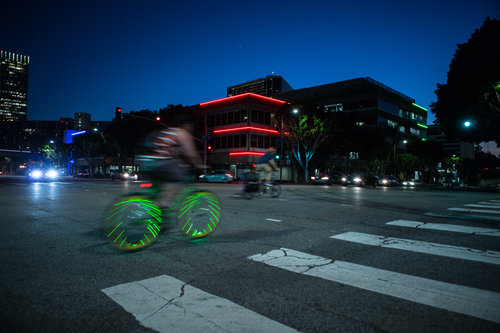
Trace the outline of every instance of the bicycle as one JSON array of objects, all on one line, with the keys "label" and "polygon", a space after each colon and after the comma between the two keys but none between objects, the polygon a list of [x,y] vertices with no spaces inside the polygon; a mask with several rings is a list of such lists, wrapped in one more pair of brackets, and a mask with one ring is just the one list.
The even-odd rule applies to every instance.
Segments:
[{"label": "bicycle", "polygon": [[273,181],[266,183],[261,184],[259,178],[258,174],[254,173],[250,173],[245,176],[245,182],[243,190],[243,194],[246,199],[252,199],[256,194],[260,196],[267,193],[273,197],[278,197],[281,193],[281,185],[276,183]]},{"label": "bicycle", "polygon": [[181,191],[175,196],[172,206],[164,209],[160,208],[157,202],[161,196],[163,182],[157,181],[142,183],[140,187],[146,191],[139,193],[131,193],[121,197],[106,210],[106,216],[103,223],[104,236],[115,248],[126,251],[142,249],[156,240],[165,224],[165,214],[169,215],[170,219],[175,219],[182,233],[190,239],[198,239],[209,235],[217,228],[221,221],[221,215],[222,211],[220,201],[214,193],[204,190],[199,190],[193,182],[187,183]]}]

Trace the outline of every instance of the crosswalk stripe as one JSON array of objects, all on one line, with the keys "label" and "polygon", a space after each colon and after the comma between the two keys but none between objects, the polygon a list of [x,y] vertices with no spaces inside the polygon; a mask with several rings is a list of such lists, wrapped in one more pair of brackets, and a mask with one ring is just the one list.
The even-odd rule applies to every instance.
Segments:
[{"label": "crosswalk stripe", "polygon": [[478,235],[493,236],[500,237],[500,230],[496,229],[477,227],[464,226],[460,225],[447,224],[429,223],[420,222],[416,221],[400,220],[396,220],[394,221],[388,222],[385,224],[389,225],[422,229],[426,229],[455,232],[471,234]]},{"label": "crosswalk stripe", "polygon": [[500,203],[489,202],[481,201],[483,202],[478,202],[479,204],[483,204],[491,206],[499,207],[500,209]]},{"label": "crosswalk stripe", "polygon": [[361,244],[416,252],[421,253],[443,256],[460,259],[475,261],[500,265],[500,252],[492,251],[488,250],[486,251],[468,248],[420,241],[407,239],[389,237],[355,232],[348,232],[332,236],[329,238],[353,242]]},{"label": "crosswalk stripe", "polygon": [[210,294],[167,275],[162,275],[152,278],[123,284],[104,289],[102,291],[136,318],[144,326],[162,332],[271,332],[299,332],[294,329],[284,325],[234,303],[226,299]]},{"label": "crosswalk stripe", "polygon": [[258,254],[248,257],[249,259],[286,270],[332,281],[422,304],[471,316],[491,321],[500,324],[500,293],[433,280],[370,267],[337,260],[329,259],[285,248],[279,250],[273,250],[264,254]]},{"label": "crosswalk stripe", "polygon": [[463,206],[467,207],[484,208],[499,208],[500,210],[500,206],[498,205],[491,205],[485,204],[487,205],[477,204],[466,204]]},{"label": "crosswalk stripe", "polygon": [[461,208],[453,207],[451,208],[447,208],[448,210],[457,211],[472,212],[485,213],[496,214],[500,214],[500,210],[489,210],[479,209],[475,209]]}]

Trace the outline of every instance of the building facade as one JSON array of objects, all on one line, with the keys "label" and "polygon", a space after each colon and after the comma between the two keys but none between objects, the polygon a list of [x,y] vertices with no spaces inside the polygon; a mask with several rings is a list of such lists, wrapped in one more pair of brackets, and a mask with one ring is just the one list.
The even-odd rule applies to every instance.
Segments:
[{"label": "building facade", "polygon": [[293,89],[281,76],[277,75],[270,75],[263,78],[257,79],[240,84],[228,87],[227,90],[227,97],[235,96],[241,94],[248,93],[252,93],[264,96],[270,97],[274,97],[276,94],[293,90]]},{"label": "building facade", "polygon": [[464,158],[469,158],[474,159],[474,144],[456,139],[447,137],[440,126],[434,125],[430,125],[428,131],[429,140],[432,140],[438,142],[442,145],[444,151],[451,156],[454,156]]},{"label": "building facade", "polygon": [[28,94],[28,78],[29,56],[21,55],[1,50],[0,53],[0,121],[10,122],[13,121],[25,121],[27,118]]},{"label": "building facade", "polygon": [[242,169],[246,169],[257,162],[269,147],[276,147],[278,140],[282,134],[274,126],[274,114],[286,103],[283,101],[251,93],[246,93],[239,95],[202,103],[194,107],[199,118],[203,119],[205,132],[202,136],[204,140],[204,157],[206,164],[219,168],[224,168],[231,171],[239,178]]},{"label": "building facade", "polygon": [[323,85],[280,93],[276,95],[278,99],[289,102],[299,101],[304,102],[311,102],[324,108],[325,112],[340,116],[349,116],[353,119],[356,126],[391,128],[398,133],[398,137],[403,140],[407,137],[413,136],[423,140],[427,140],[427,110],[415,104],[415,100],[369,77],[365,77]]}]

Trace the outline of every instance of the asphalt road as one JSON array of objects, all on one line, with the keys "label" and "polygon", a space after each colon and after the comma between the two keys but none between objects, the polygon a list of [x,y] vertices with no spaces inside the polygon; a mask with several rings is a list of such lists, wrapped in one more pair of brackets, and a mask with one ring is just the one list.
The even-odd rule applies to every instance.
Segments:
[{"label": "asphalt road", "polygon": [[369,188],[285,185],[279,198],[262,197],[246,200],[236,195],[241,187],[237,184],[211,184],[202,186],[217,193],[223,202],[223,221],[214,234],[204,240],[188,241],[175,229],[162,234],[154,244],[139,252],[121,253],[104,241],[101,224],[105,208],[119,195],[137,189],[137,183],[116,181],[68,180],[51,183],[27,183],[21,178],[0,176],[0,209],[2,274],[0,316],[3,331],[36,332],[261,332],[331,332],[335,331],[376,332],[499,332],[500,326],[500,195],[496,193],[449,191],[418,188]]}]

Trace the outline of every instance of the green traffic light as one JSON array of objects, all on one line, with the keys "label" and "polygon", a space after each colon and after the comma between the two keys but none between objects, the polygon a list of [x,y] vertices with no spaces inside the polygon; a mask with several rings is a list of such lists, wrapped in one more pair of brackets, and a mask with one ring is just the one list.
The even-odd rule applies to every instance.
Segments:
[{"label": "green traffic light", "polygon": [[470,127],[471,125],[470,121],[465,121],[464,124],[465,127]]}]

